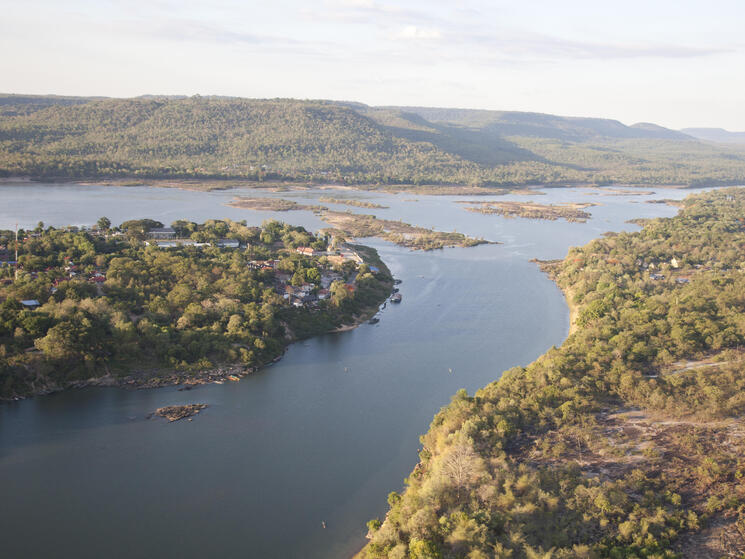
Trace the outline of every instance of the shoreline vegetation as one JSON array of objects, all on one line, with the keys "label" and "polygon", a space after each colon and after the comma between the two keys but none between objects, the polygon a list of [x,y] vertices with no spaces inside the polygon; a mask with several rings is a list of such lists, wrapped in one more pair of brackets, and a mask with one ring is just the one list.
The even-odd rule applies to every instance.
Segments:
[{"label": "shoreline vegetation", "polygon": [[684,207],[684,203],[682,200],[668,199],[660,199],[658,200],[646,200],[645,203],[656,204],[665,204],[674,207],[680,208]]},{"label": "shoreline vegetation", "polygon": [[322,206],[310,206],[279,198],[250,198],[238,197],[227,205],[234,207],[259,211],[266,208],[273,209],[281,208],[285,211],[292,210],[312,210],[322,220],[333,227],[324,231],[346,238],[357,238],[376,237],[413,250],[432,250],[450,247],[469,247],[484,244],[499,244],[492,241],[473,238],[457,232],[443,232],[409,224],[399,220],[390,220],[378,218],[373,215],[359,214],[348,211],[344,212],[331,210]]},{"label": "shoreline vegetation", "polygon": [[591,216],[590,212],[582,211],[586,208],[599,205],[594,203],[539,204],[532,202],[461,201],[457,201],[461,204],[476,204],[475,206],[463,207],[467,211],[485,214],[496,214],[507,218],[518,217],[529,219],[555,220],[563,219],[569,222],[585,223]]},{"label": "shoreline vegetation", "polygon": [[745,188],[690,195],[676,218],[648,220],[641,231],[609,235],[570,250],[564,260],[538,263],[563,290],[573,314],[572,331],[561,346],[552,348],[528,366],[513,368],[471,396],[461,389],[436,415],[427,433],[422,436],[419,462],[405,481],[406,491],[390,493],[388,514],[368,522],[368,542],[357,559],[428,558],[509,559],[632,558],[662,559],[742,556],[745,546],[745,371],[742,366],[745,340],[745,265],[740,247],[745,246]]},{"label": "shoreline vegetation", "polygon": [[[96,177],[80,178],[60,176],[0,176],[0,187],[4,184],[32,184],[41,182],[85,186],[141,187],[172,188],[195,191],[215,191],[239,189],[243,188],[264,190],[268,192],[299,192],[313,190],[376,192],[399,194],[441,196],[463,196],[544,195],[539,189],[558,188],[584,188],[593,190],[585,195],[622,195],[627,196],[654,194],[647,189],[651,186],[643,183],[635,184],[601,185],[592,182],[582,183],[573,182],[561,183],[532,183],[519,186],[477,186],[465,184],[397,184],[363,183],[346,184],[341,182],[284,180],[272,179],[261,180],[237,178],[183,178],[175,176],[171,178],[145,178],[133,176],[116,178],[106,177]],[[655,189],[685,190],[701,185],[668,184],[654,184]]]},{"label": "shoreline vegetation", "polygon": [[260,228],[226,220],[211,220],[202,224],[178,220],[169,229],[150,219],[131,220],[114,229],[105,217],[92,229],[42,227],[21,232],[17,275],[12,261],[13,231],[0,231],[0,402],[84,386],[119,386],[144,389],[181,384],[184,391],[205,383],[235,381],[279,360],[290,343],[317,335],[350,329],[368,320],[393,291],[393,277],[374,249],[359,245],[351,245],[327,232],[318,235],[269,219]]},{"label": "shoreline vegetation", "polygon": [[[567,338],[573,334],[578,329],[579,306],[576,304],[574,292],[570,286],[558,286],[564,296],[569,312],[569,328]],[[556,275],[560,269],[564,261],[560,259],[552,260],[546,260],[534,259],[530,261],[535,263],[543,273],[547,274],[556,283]]]}]

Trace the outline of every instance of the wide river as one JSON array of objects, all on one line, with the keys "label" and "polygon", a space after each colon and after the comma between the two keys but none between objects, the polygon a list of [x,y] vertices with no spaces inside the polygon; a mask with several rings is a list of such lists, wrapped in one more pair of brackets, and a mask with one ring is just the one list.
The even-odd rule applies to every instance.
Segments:
[{"label": "wide river", "polygon": [[[693,191],[661,190],[654,194],[610,195],[589,189],[546,189],[543,195],[514,195],[486,199],[598,203],[587,223],[536,221],[470,213],[454,202],[475,197],[398,195],[337,190],[278,193],[251,190],[202,192],[158,188],[25,184],[0,184],[0,229],[35,226],[39,220],[48,225],[91,224],[104,214],[116,224],[129,218],[150,217],[168,224],[177,219],[229,218],[259,224],[270,216],[315,230],[325,225],[310,212],[254,212],[225,206],[234,195],[275,196],[316,203],[320,195],[370,200],[391,207],[384,210],[349,209],[498,241],[504,244],[416,253],[375,239],[364,242],[375,247],[401,283],[402,305],[387,306],[379,323],[294,344],[278,363],[239,382],[204,386],[185,393],[173,388],[145,390],[89,388],[0,405],[0,536],[2,557],[117,558],[147,557],[348,558],[364,544],[365,521],[385,514],[387,493],[400,489],[417,460],[418,440],[435,414],[460,387],[471,392],[498,378],[506,368],[526,365],[554,345],[559,345],[568,333],[568,310],[561,292],[529,259],[563,258],[570,246],[583,244],[605,232],[637,229],[627,219],[675,215],[677,209],[645,200],[683,197]],[[160,405],[205,402],[210,407],[188,423],[145,418]]]}]

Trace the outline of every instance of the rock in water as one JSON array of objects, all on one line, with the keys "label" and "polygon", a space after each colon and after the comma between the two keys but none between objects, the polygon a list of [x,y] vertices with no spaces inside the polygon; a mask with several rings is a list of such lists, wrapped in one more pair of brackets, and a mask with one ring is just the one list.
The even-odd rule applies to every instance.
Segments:
[{"label": "rock in water", "polygon": [[179,405],[167,406],[159,408],[155,411],[155,415],[166,418],[171,422],[186,418],[192,417],[208,406],[207,404],[188,404],[184,405]]}]

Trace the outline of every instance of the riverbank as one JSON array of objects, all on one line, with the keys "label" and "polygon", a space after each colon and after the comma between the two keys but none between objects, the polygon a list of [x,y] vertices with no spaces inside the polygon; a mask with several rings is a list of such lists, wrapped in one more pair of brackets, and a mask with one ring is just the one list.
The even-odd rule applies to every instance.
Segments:
[{"label": "riverbank", "polygon": [[[256,366],[246,366],[235,363],[226,363],[207,369],[181,370],[157,368],[148,368],[136,369],[124,375],[117,375],[109,373],[104,376],[61,383],[53,383],[41,385],[28,394],[6,398],[0,397],[0,403],[18,401],[39,396],[49,395],[71,389],[78,389],[90,387],[114,387],[140,390],[179,386],[181,390],[190,390],[202,385],[211,384],[222,384],[226,382],[236,382],[252,374],[262,370],[280,361],[291,345],[308,337],[290,339],[283,348],[281,353]],[[363,308],[346,324],[315,333],[312,337],[335,333],[341,333],[351,331],[364,324],[379,311],[379,306]]]},{"label": "riverbank", "polygon": [[[745,487],[740,476],[745,445],[745,408],[742,403],[745,374],[736,358],[745,335],[741,294],[745,288],[738,255],[729,249],[742,243],[745,235],[740,225],[745,199],[745,189],[692,196],[678,216],[647,223],[642,231],[605,237],[572,249],[564,260],[539,263],[564,291],[568,303],[581,302],[573,312],[571,336],[526,367],[513,368],[471,396],[462,390],[438,413],[421,441],[420,461],[407,479],[405,492],[388,496],[390,509],[382,522],[374,518],[368,525],[370,542],[357,557],[380,559],[393,556],[485,556],[497,548],[504,556],[529,557],[551,550],[557,557],[656,556],[711,557],[736,556],[745,548]],[[673,253],[691,255],[687,264],[701,271],[687,282],[659,282],[644,263],[658,261]],[[679,336],[687,324],[707,324],[706,337]],[[693,369],[664,375],[671,362],[694,362]],[[715,363],[700,361],[714,353],[721,359]],[[577,311],[582,311],[582,325],[576,323]]]},{"label": "riverbank", "polygon": [[563,260],[543,260],[533,259],[532,262],[536,263],[542,272],[546,273],[551,280],[559,287],[563,294],[569,311],[569,327],[568,336],[570,336],[577,330],[578,326],[577,320],[579,315],[579,307],[574,300],[575,296],[572,287],[565,285],[561,285],[558,281],[558,274],[560,273]]},{"label": "riverbank", "polygon": [[271,192],[287,192],[319,189],[324,190],[334,190],[382,192],[393,194],[403,193],[416,195],[449,196],[467,195],[478,196],[523,195],[541,195],[540,189],[559,188],[588,188],[596,191],[587,194],[614,195],[643,195],[649,192],[641,189],[688,189],[697,187],[679,184],[631,184],[605,185],[601,186],[596,183],[538,183],[513,187],[505,186],[479,186],[448,184],[428,184],[423,185],[407,184],[351,184],[274,179],[261,181],[238,178],[149,178],[133,177],[111,178],[86,178],[26,176],[0,178],[0,184],[35,184],[41,182],[60,184],[115,186],[123,187],[142,186],[198,191],[228,190],[241,188],[265,190]]}]

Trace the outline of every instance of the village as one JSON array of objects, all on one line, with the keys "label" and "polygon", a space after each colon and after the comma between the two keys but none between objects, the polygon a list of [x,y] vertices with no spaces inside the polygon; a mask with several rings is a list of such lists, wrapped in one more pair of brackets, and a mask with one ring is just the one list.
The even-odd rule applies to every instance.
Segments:
[{"label": "village", "polygon": [[[297,308],[316,307],[319,301],[327,300],[331,294],[331,287],[334,282],[340,282],[351,295],[356,291],[357,271],[364,260],[354,249],[333,237],[326,250],[317,250],[308,246],[303,246],[293,249],[298,254],[316,260],[321,274],[317,284],[306,281],[297,285],[298,282],[293,282],[293,274],[281,269],[281,259],[251,260],[248,265],[250,269],[272,272],[274,276],[274,285],[277,292],[291,305]],[[187,246],[201,247],[212,246],[207,242],[200,243],[190,239],[179,239],[174,229],[169,227],[151,229],[145,244],[161,248],[175,248]],[[250,249],[249,245],[234,239],[225,238],[216,240],[214,244],[217,248],[239,249]],[[369,271],[375,275],[380,271],[376,266],[369,266]],[[291,249],[279,248],[282,243],[277,243],[280,252],[288,253]]]},{"label": "village", "polygon": [[[326,250],[318,250],[308,246],[303,246],[293,249],[285,248],[281,242],[274,243],[277,256],[286,257],[293,252],[312,260],[319,273],[315,281],[300,281],[282,267],[280,258],[250,260],[248,264],[249,269],[272,273],[274,290],[289,304],[296,308],[317,308],[319,302],[331,298],[332,285],[336,282],[352,296],[355,292],[358,272],[364,261],[358,252],[333,236]],[[61,269],[49,267],[42,270],[23,270],[22,266],[18,266],[11,246],[0,247],[0,266],[29,274],[32,279],[37,279],[41,273],[51,273],[58,272],[50,284],[50,295],[56,294],[60,283],[72,280],[85,281],[95,286],[97,295],[103,294],[102,287],[106,280],[105,271],[97,266],[84,268],[67,257]],[[175,229],[171,227],[151,228],[143,241],[146,246],[162,249],[171,249],[187,247],[202,248],[214,246],[220,249],[251,249],[250,244],[231,238],[222,238],[212,242],[198,242],[190,238],[179,238]],[[120,231],[103,231],[95,227],[71,226],[64,229],[70,232],[83,231],[91,235],[124,236]],[[36,298],[20,301],[24,308],[32,310],[42,305]],[[28,231],[19,242],[38,237],[41,233]],[[377,266],[366,266],[366,270],[373,274],[379,273]],[[1,280],[4,285],[13,282],[12,277],[6,277]]]}]

